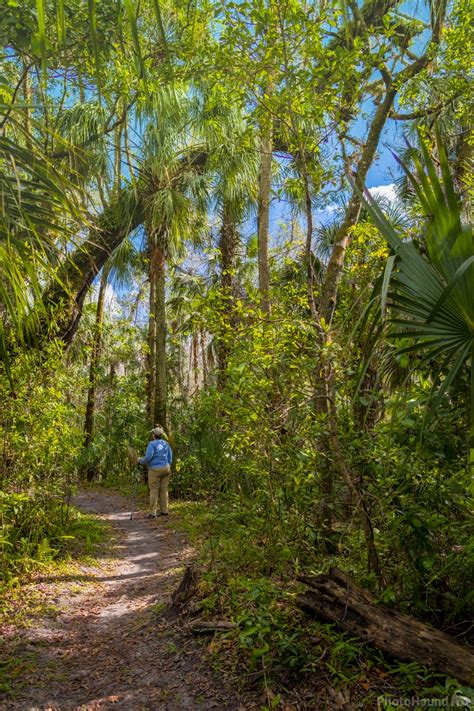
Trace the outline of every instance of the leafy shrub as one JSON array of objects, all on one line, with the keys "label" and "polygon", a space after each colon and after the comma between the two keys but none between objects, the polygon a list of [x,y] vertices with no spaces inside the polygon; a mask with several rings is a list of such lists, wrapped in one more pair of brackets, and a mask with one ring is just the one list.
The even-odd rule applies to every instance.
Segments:
[{"label": "leafy shrub", "polygon": [[102,526],[90,517],[83,515],[69,506],[60,496],[52,494],[49,490],[37,490],[34,495],[0,492],[0,559],[1,579],[5,583],[12,583],[20,575],[35,569],[40,565],[65,554],[78,544],[88,550],[100,539]]}]

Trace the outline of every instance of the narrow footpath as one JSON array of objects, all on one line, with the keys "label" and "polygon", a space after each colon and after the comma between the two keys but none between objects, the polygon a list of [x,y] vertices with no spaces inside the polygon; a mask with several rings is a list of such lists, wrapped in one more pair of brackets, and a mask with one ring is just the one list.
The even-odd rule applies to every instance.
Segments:
[{"label": "narrow footpath", "polygon": [[167,606],[182,577],[184,565],[192,559],[193,553],[182,534],[173,530],[172,516],[151,521],[145,520],[142,513],[130,520],[130,503],[124,497],[105,491],[88,491],[77,496],[73,503],[83,511],[96,514],[114,527],[115,539],[95,568],[82,566],[79,572],[40,578],[35,584],[55,608],[49,614],[45,612],[26,629],[8,628],[2,632],[9,652],[32,660],[20,671],[21,686],[12,681],[16,697],[6,700],[0,696],[0,708],[8,710],[32,710],[127,709],[134,710],[226,709],[233,710],[253,708],[240,701],[235,689],[229,689],[224,679],[209,668],[209,659],[198,642],[184,632],[180,621],[167,621],[158,614]]}]

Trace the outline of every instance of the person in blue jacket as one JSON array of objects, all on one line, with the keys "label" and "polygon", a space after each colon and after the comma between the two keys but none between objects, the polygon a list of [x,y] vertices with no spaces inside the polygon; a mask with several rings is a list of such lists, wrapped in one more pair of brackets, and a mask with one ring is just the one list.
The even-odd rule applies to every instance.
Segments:
[{"label": "person in blue jacket", "polygon": [[164,438],[164,433],[162,428],[158,426],[151,431],[152,435],[152,439],[148,444],[146,451],[145,456],[138,460],[141,465],[147,465],[148,471],[148,479],[150,498],[150,512],[146,518],[156,518],[159,502],[160,509],[160,513],[163,517],[168,515],[168,489],[171,471],[172,455],[172,451],[170,446]]}]

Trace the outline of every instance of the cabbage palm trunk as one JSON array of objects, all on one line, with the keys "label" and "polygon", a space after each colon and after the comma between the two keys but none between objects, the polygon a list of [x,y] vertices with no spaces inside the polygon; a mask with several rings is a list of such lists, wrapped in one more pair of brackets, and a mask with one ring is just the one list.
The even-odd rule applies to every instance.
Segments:
[{"label": "cabbage palm trunk", "polygon": [[149,292],[148,336],[148,348],[146,361],[147,367],[146,377],[147,407],[147,416],[150,427],[154,427],[154,413],[155,393],[156,371],[156,315],[155,311],[156,307],[156,268],[157,256],[156,238],[154,231],[148,228],[147,230],[148,244],[148,252],[149,266],[148,270]]},{"label": "cabbage palm trunk", "polygon": [[154,417],[155,424],[159,424],[167,430],[167,378],[166,343],[166,261],[163,247],[158,240],[156,257],[155,276],[155,307],[156,329],[155,372]]},{"label": "cabbage palm trunk", "polygon": [[149,248],[149,313],[148,336],[147,373],[147,410],[150,427],[159,424],[166,428],[167,422],[167,406],[166,335],[166,271],[165,240],[162,234],[163,230],[157,229],[147,224],[147,233]]}]

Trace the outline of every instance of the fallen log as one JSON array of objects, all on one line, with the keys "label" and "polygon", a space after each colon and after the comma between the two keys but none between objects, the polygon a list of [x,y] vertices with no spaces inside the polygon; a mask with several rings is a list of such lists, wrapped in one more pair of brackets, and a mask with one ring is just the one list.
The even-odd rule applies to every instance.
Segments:
[{"label": "fallen log", "polygon": [[327,575],[319,575],[315,577],[299,576],[298,580],[306,584],[310,589],[298,596],[297,601],[301,608],[328,622],[336,623],[341,629],[370,643],[389,655],[404,661],[413,661],[470,685],[474,682],[474,650],[458,643],[449,635],[429,627],[409,616],[376,603],[374,598],[371,594],[357,586],[340,570],[332,568]]},{"label": "fallen log", "polygon": [[211,634],[217,632],[227,631],[236,628],[236,624],[226,620],[205,620],[199,619],[190,623],[188,626],[189,631],[194,634]]}]

